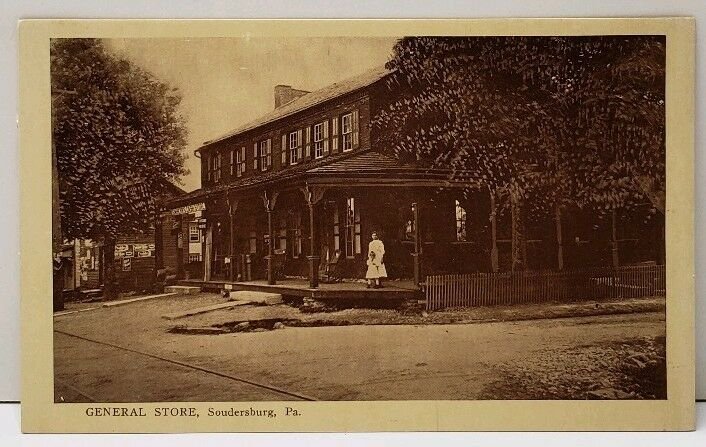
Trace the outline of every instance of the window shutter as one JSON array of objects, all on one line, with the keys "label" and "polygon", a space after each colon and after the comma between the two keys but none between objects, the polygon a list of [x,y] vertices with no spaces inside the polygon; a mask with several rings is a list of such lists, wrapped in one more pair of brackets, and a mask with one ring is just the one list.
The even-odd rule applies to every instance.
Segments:
[{"label": "window shutter", "polygon": [[281,143],[281,165],[282,167],[286,166],[287,160],[287,137],[286,133],[282,134]]},{"label": "window shutter", "polygon": [[305,157],[310,159],[311,155],[311,128],[310,126],[305,129],[306,138],[305,143],[306,141],[305,152]]},{"label": "window shutter", "polygon": [[353,147],[354,149],[358,147],[359,143],[359,116],[358,111],[357,109],[353,111],[352,117],[352,121],[353,133],[352,140]]},{"label": "window shutter", "polygon": [[253,169],[256,170],[258,169],[258,143],[256,142],[253,147]]},{"label": "window shutter", "polygon": [[272,165],[272,161],[271,142],[271,138],[268,138],[267,142],[266,162],[268,170]]},{"label": "window shutter", "polygon": [[302,133],[302,129],[297,130],[297,146],[298,160],[301,160],[303,157],[303,146]]},{"label": "window shutter", "polygon": [[329,123],[327,119],[323,124],[323,152],[326,156],[329,152],[329,143],[328,139],[329,135],[329,127],[328,125]]},{"label": "window shutter", "polygon": [[211,181],[211,172],[212,156],[210,155],[208,155],[206,159],[206,163],[207,179],[209,181]]},{"label": "window shutter", "polygon": [[339,120],[337,116],[332,119],[332,131],[331,152],[334,154],[338,152],[338,122]]},{"label": "window shutter", "polygon": [[233,149],[231,149],[230,154],[230,175],[233,176],[235,171],[235,150]]}]

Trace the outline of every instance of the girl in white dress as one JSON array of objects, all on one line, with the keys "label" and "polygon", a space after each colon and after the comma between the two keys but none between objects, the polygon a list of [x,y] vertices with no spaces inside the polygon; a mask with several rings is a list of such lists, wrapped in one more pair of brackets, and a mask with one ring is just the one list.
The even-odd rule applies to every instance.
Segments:
[{"label": "girl in white dress", "polygon": [[371,242],[369,243],[367,264],[368,268],[366,273],[367,285],[368,288],[372,287],[379,288],[383,287],[380,279],[387,277],[386,269],[384,263],[384,257],[385,251],[383,242],[378,237],[377,233],[373,232]]}]

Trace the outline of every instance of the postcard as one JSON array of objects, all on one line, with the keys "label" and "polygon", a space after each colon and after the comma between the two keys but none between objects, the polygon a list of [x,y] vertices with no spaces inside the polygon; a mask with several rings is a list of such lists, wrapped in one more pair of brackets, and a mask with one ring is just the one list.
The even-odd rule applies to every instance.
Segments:
[{"label": "postcard", "polygon": [[694,428],[694,20],[689,18],[619,18],[605,19],[313,20],[29,20],[20,22],[20,113],[23,385],[22,424],[25,432],[216,432],[555,430],[689,430]]}]

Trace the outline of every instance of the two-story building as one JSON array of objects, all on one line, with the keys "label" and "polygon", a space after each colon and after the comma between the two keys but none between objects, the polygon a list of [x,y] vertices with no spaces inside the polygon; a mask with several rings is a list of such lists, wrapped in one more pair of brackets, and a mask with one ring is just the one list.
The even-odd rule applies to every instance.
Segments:
[{"label": "two-story building", "polygon": [[[205,280],[267,278],[273,284],[278,272],[293,276],[306,276],[315,288],[319,273],[335,256],[344,277],[363,277],[366,266],[367,247],[373,231],[379,234],[386,247],[385,263],[390,277],[413,278],[418,253],[425,252],[426,270],[450,271],[478,268],[478,262],[489,263],[490,242],[476,248],[469,225],[489,227],[488,213],[470,213],[468,207],[489,205],[466,197],[463,191],[477,185],[471,180],[452,179],[448,170],[425,169],[403,164],[379,151],[372,142],[376,140],[370,125],[371,117],[389,102],[390,90],[386,84],[389,71],[382,67],[313,92],[292,89],[288,86],[275,86],[275,108],[270,113],[227,134],[207,142],[195,152],[202,162],[202,188],[171,201],[169,207],[199,206],[206,222],[203,240],[203,274]],[[418,228],[415,222],[426,222]]]}]

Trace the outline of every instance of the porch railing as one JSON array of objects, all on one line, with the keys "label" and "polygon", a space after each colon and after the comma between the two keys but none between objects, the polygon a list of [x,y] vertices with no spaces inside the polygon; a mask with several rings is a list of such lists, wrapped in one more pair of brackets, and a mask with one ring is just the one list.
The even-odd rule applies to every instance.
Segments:
[{"label": "porch railing", "polygon": [[428,310],[457,307],[471,307],[491,305],[574,301],[578,300],[609,299],[664,296],[666,285],[664,265],[641,265],[615,268],[599,268],[554,272],[479,273],[452,275],[437,275],[427,276],[425,285],[426,305]]}]

